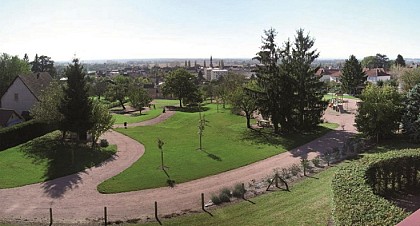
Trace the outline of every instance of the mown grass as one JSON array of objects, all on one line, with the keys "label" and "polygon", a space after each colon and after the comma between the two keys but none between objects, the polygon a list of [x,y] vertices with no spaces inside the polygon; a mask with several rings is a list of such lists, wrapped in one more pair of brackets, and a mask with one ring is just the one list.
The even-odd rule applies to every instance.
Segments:
[{"label": "mown grass", "polygon": [[[292,187],[290,192],[282,191],[278,191],[263,195],[250,199],[253,203],[246,201],[211,210],[212,216],[206,213],[195,214],[169,219],[160,219],[164,225],[216,225],[220,226],[227,225],[312,225],[327,225],[331,218],[332,206],[331,200],[332,196],[331,187],[331,182],[335,172],[338,167],[331,167],[326,170],[312,177],[308,177],[294,185]],[[145,225],[157,225],[157,223],[149,223]]]},{"label": "mown grass", "polygon": [[[337,96],[329,94],[325,94],[323,99],[325,100],[329,100],[333,98],[337,98],[335,97]],[[359,98],[349,95],[343,95],[343,98],[352,99],[359,99]]]},{"label": "mown grass", "polygon": [[[116,151],[116,146],[112,145],[106,148],[98,148],[92,149],[88,146],[68,143],[62,143],[59,138],[61,133],[55,132],[35,139],[26,143],[0,152],[0,188],[8,188],[21,186],[49,180],[78,172],[98,164],[110,158]],[[72,164],[72,152],[74,152],[74,164]]]},{"label": "mown grass", "polygon": [[244,117],[231,114],[229,110],[216,109],[216,105],[210,104],[203,107],[206,111],[202,113],[208,121],[208,126],[204,129],[203,144],[204,150],[197,150],[199,146],[198,126],[199,114],[195,112],[178,112],[165,122],[152,126],[121,129],[116,130],[135,139],[145,145],[146,152],[137,162],[123,172],[99,185],[98,190],[103,193],[114,193],[131,191],[166,186],[168,177],[160,168],[160,152],[157,146],[157,138],[161,139],[166,143],[163,147],[164,153],[164,163],[167,168],[166,172],[175,183],[180,183],[204,177],[240,167],[286,151],[312,140],[326,133],[338,125],[335,124],[325,124],[312,133],[304,134],[296,134],[288,137],[273,135],[272,129],[250,130],[246,128],[246,121]]},{"label": "mown grass", "polygon": [[[134,123],[149,120],[158,117],[162,112],[164,106],[169,106],[176,105],[180,102],[177,100],[176,100],[154,99],[155,105],[155,109],[152,107],[149,111],[145,111],[140,114],[127,115],[117,114],[113,114],[113,118],[115,118],[115,124],[122,124],[125,122],[130,123]],[[113,108],[123,110],[119,107],[120,108]]]}]

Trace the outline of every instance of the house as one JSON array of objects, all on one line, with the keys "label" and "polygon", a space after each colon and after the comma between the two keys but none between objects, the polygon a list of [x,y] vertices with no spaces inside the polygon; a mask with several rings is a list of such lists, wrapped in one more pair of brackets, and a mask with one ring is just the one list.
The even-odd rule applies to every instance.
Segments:
[{"label": "house", "polygon": [[391,79],[391,75],[386,72],[383,68],[377,68],[369,69],[367,68],[363,70],[367,76],[367,81],[372,83],[375,84],[379,81],[386,81]]},{"label": "house", "polygon": [[320,76],[320,81],[327,82],[340,82],[341,72],[339,69],[325,68],[319,68],[317,72],[315,73],[319,78]]},{"label": "house", "polygon": [[2,127],[6,127],[23,122],[24,120],[17,112],[11,109],[1,109],[0,107],[0,128]]},{"label": "house", "polygon": [[30,109],[34,106],[35,103],[39,101],[39,98],[42,92],[50,83],[52,79],[49,73],[45,72],[38,73],[34,73],[27,75],[21,75],[17,76],[9,86],[1,98],[0,107],[6,109],[12,109],[20,115],[29,113]]}]

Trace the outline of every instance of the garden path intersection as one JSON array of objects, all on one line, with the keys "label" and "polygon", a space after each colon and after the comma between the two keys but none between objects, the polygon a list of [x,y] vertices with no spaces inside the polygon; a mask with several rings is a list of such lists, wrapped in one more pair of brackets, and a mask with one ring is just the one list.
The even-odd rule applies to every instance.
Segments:
[{"label": "garden path intersection", "polygon": [[[179,184],[172,188],[166,187],[114,194],[100,194],[96,188],[102,182],[118,174],[130,166],[142,156],[145,150],[143,145],[128,137],[114,131],[108,132],[102,136],[113,144],[117,145],[118,151],[114,158],[94,167],[75,174],[45,182],[9,189],[0,189],[0,221],[12,221],[49,222],[49,208],[53,208],[54,222],[70,223],[94,221],[103,218],[103,208],[107,207],[109,221],[123,220],[154,217],[154,201],[158,202],[160,216],[190,210],[201,210],[201,193],[205,194],[207,201],[211,194],[217,192],[224,187],[232,186],[237,183],[246,183],[252,180],[258,180],[272,173],[275,168],[287,167],[294,163],[299,163],[301,155],[307,155],[309,159],[313,158],[329,148],[340,146],[344,141],[356,132],[354,125],[354,114],[356,107],[356,101],[349,98],[347,107],[350,113],[339,114],[329,108],[324,115],[325,121],[334,122],[344,126],[344,131],[341,126],[319,138],[297,148],[249,165],[215,175]],[[156,124],[172,116],[175,112],[169,111],[152,120],[143,122],[136,126]]]}]

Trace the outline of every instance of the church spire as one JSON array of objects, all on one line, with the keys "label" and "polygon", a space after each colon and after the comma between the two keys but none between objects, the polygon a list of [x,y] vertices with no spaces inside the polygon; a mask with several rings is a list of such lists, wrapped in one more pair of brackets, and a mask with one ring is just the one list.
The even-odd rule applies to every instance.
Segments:
[{"label": "church spire", "polygon": [[210,67],[213,68],[212,57],[211,55],[210,60]]}]

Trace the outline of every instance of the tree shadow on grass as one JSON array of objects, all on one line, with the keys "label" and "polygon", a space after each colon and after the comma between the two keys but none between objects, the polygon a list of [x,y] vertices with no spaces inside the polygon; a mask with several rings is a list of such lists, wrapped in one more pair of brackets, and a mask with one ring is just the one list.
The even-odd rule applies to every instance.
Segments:
[{"label": "tree shadow on grass", "polygon": [[171,111],[176,111],[190,113],[196,113],[202,111],[200,112],[205,112],[209,110],[210,110],[210,108],[205,106],[197,107],[199,106],[187,106],[180,108],[181,107],[171,106],[166,106],[167,109]]},{"label": "tree shadow on grass", "polygon": [[208,155],[206,156],[214,160],[218,161],[222,161],[222,158],[214,154],[208,152],[203,149],[201,150],[199,151],[201,151],[206,154]]},{"label": "tree shadow on grass", "polygon": [[[43,176],[44,182],[42,186],[44,189],[46,194],[53,198],[61,198],[65,192],[74,188],[81,182],[81,173],[86,173],[84,170],[93,166],[103,164],[106,162],[113,161],[115,158],[113,151],[107,150],[102,150],[99,148],[93,148],[93,149],[85,144],[79,144],[68,142],[61,142],[59,133],[53,133],[33,140],[21,146],[21,149],[27,157],[32,158],[34,164],[39,164],[45,162],[47,165]],[[73,155],[74,157],[74,163],[72,163]]]}]

